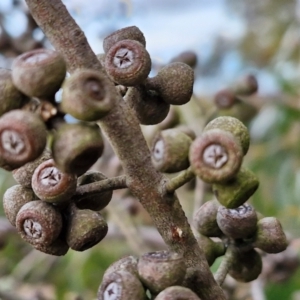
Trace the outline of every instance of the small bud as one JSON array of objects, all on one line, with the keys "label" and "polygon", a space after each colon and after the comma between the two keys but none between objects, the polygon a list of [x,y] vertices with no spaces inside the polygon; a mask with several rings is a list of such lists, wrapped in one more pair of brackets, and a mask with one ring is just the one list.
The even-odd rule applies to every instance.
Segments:
[{"label": "small bud", "polygon": [[216,93],[214,97],[214,102],[218,109],[226,109],[230,108],[236,103],[237,99],[235,95],[231,90],[227,89],[223,89]]},{"label": "small bud", "polygon": [[142,284],[138,278],[134,275],[124,270],[120,270],[109,274],[103,278],[103,280],[98,290],[97,296],[97,300],[142,300],[146,299],[146,294]]},{"label": "small bud", "polygon": [[189,158],[188,160],[189,149],[192,142],[191,138],[181,131],[175,128],[162,131],[158,134],[157,134],[152,143],[151,152],[152,163],[157,170],[168,173],[173,173],[181,171],[189,167]]},{"label": "small bud", "polygon": [[253,249],[251,250],[243,253],[237,252],[235,252],[234,258],[231,267],[229,271],[229,275],[233,277],[235,279],[240,282],[249,282],[255,280],[260,274],[262,270],[262,260],[260,254],[258,253]]},{"label": "small bud", "polygon": [[253,243],[254,247],[258,248],[268,253],[278,253],[284,251],[287,247],[288,243],[284,232],[282,228],[281,224],[277,218],[273,217],[265,217],[258,221],[257,226],[257,230],[254,237],[255,242]]},{"label": "small bud", "polygon": [[134,40],[140,42],[144,47],[146,46],[146,42],[145,38],[143,34],[138,27],[134,26],[129,26],[131,27],[126,27],[116,31],[106,37],[103,41],[103,48],[106,54],[112,46],[118,42],[124,40]]},{"label": "small bud", "polygon": [[220,206],[219,202],[216,200],[210,200],[203,204],[196,212],[193,219],[193,223],[196,230],[203,235],[209,237],[219,237],[223,234],[219,227],[216,220],[218,209]]},{"label": "small bud", "polygon": [[45,148],[42,154],[36,159],[32,161],[27,163],[19,168],[12,171],[13,178],[17,181],[16,182],[25,187],[31,188],[32,176],[36,168],[43,162],[52,158],[51,153],[47,148]]},{"label": "small bud", "polygon": [[66,65],[61,55],[55,51],[47,49],[37,49],[25,53],[19,56],[14,60],[12,68],[12,75],[13,81],[17,88],[30,97],[46,98],[51,99],[59,89],[66,75]]},{"label": "small bud", "polygon": [[11,70],[7,69],[0,68],[0,115],[2,115],[7,112],[11,110],[21,108],[25,103],[29,101],[29,99],[15,87],[12,81],[12,74]]},{"label": "small bud", "polygon": [[243,156],[242,149],[239,142],[236,139],[230,132],[218,129],[212,129],[204,132],[197,138],[193,142],[190,148],[190,152],[189,156],[191,165],[196,175],[204,181],[208,183],[219,183],[228,181],[238,173],[242,162]]},{"label": "small bud", "polygon": [[105,69],[109,77],[115,82],[122,85],[129,86],[134,86],[142,83],[147,77],[150,72],[151,68],[151,60],[149,54],[142,44],[137,41],[131,40],[121,40],[113,45],[109,50],[106,55],[105,60]]},{"label": "small bud", "polygon": [[52,205],[48,203],[41,201],[31,201],[22,206],[16,217],[16,227],[19,233],[24,240],[33,245],[40,244],[45,245],[49,245],[53,243],[59,235],[62,229],[62,217],[59,211]]},{"label": "small bud", "polygon": [[99,212],[94,211],[86,209],[82,210],[78,209],[75,205],[71,205],[68,216],[68,220],[66,234],[66,240],[70,248],[76,251],[84,251],[92,247],[98,243],[106,236],[108,229],[107,223]]},{"label": "small bud", "polygon": [[133,87],[129,88],[124,98],[125,102],[127,103],[129,107],[133,109],[141,125],[153,125],[161,122],[165,119],[168,114],[170,107],[170,105],[164,102],[160,96],[154,91],[148,91],[142,87]]},{"label": "small bud", "polygon": [[82,121],[96,121],[107,115],[114,106],[117,97],[117,93],[114,87],[105,75],[97,71],[86,69],[79,69],[66,79],[63,85],[63,89],[61,107],[63,111]]},{"label": "small bud", "polygon": [[75,192],[76,190],[77,177],[74,175],[61,172],[55,165],[54,160],[50,159],[42,163],[36,168],[32,177],[32,188],[35,193],[41,200],[55,204],[68,202]]},{"label": "small bud", "polygon": [[0,163],[1,167],[7,170],[15,169],[35,159],[40,156],[46,145],[46,140],[47,134],[45,126],[41,119],[33,113],[27,111],[17,110],[12,110],[0,117]]},{"label": "small bud", "polygon": [[204,129],[204,132],[213,129],[219,129],[230,132],[231,133],[235,136],[240,143],[243,150],[245,156],[248,151],[250,143],[250,137],[249,132],[246,126],[240,121],[236,118],[227,116],[223,116],[214,119],[207,124]]},{"label": "small bud", "polygon": [[15,226],[16,217],[19,211],[23,205],[35,199],[35,196],[32,190],[32,189],[24,187],[20,185],[15,185],[6,190],[4,194],[3,199],[3,208],[6,216],[10,223],[14,226]]},{"label": "small bud", "polygon": [[253,207],[248,204],[244,204],[238,208],[232,209],[228,209],[221,205],[218,209],[217,218],[217,222],[220,228],[225,235],[231,238],[236,239],[248,238],[255,233],[257,226],[257,217],[256,212]]},{"label": "small bud", "polygon": [[235,177],[224,184],[213,184],[212,188],[215,195],[218,200],[221,204],[227,208],[235,208],[240,206],[248,200],[255,192],[259,186],[259,182],[257,177],[254,173],[247,169],[241,168]]},{"label": "small bud", "polygon": [[86,172],[98,159],[102,154],[104,146],[103,140],[101,135],[100,128],[95,124],[93,125],[85,123],[80,123],[76,124],[64,124],[55,132],[51,146],[54,160],[56,165],[61,171],[79,176]]},{"label": "small bud", "polygon": [[201,300],[193,291],[187,288],[180,286],[173,286],[167,288],[158,294],[155,298],[155,300]]},{"label": "small bud", "polygon": [[184,63],[179,62],[175,62],[169,64],[160,70],[156,76],[152,78],[148,78],[146,83],[146,87],[150,89],[158,92],[165,102],[174,105],[181,105],[185,104],[190,101],[193,93],[194,76],[194,72],[191,67]]},{"label": "small bud", "polygon": [[150,252],[145,254],[140,257],[138,264],[138,270],[139,276],[144,285],[149,289],[151,293],[157,294],[164,289],[170,286],[176,285],[180,285],[185,277],[186,269],[182,255],[173,252],[163,251],[158,251],[156,252]]},{"label": "small bud", "polygon": [[[112,191],[103,191],[105,192],[96,193],[92,193],[85,196],[82,196],[80,199],[76,200],[76,206],[80,209],[88,209],[96,211],[100,211],[101,210],[108,205],[112,198]],[[104,174],[98,171],[88,171],[80,177],[78,178],[77,182],[77,186],[82,186],[91,183],[103,180],[108,178],[104,175]]]}]

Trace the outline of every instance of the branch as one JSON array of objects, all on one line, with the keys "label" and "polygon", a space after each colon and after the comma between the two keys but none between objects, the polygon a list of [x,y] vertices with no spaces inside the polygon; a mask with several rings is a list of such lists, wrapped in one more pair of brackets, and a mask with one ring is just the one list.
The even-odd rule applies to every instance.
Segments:
[{"label": "branch", "polygon": [[[153,220],[155,225],[170,249],[183,254],[187,268],[187,285],[192,289],[204,300],[212,299],[219,300],[224,300],[225,296],[222,290],[215,282],[204,255],[203,251],[199,248],[186,217],[177,198],[176,194],[167,194],[162,188],[169,180],[155,170],[152,164],[149,150],[137,119],[120,95],[118,95],[117,104],[108,115],[98,122],[108,138],[116,154],[120,160],[127,178],[127,184],[133,195],[138,198]],[[73,72],[76,68],[91,68],[95,70],[102,70],[99,62],[89,46],[83,33],[60,0],[25,0],[33,17],[53,45],[65,58],[69,71]]]}]

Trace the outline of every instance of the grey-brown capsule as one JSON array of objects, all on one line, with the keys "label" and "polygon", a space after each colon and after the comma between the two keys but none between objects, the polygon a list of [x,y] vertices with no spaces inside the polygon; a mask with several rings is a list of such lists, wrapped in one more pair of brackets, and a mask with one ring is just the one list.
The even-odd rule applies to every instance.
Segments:
[{"label": "grey-brown capsule", "polygon": [[137,41],[133,40],[121,40],[113,45],[106,54],[105,59],[105,69],[109,77],[115,82],[122,85],[127,86],[134,86],[143,83],[147,77],[150,72],[151,68],[151,60],[149,54],[142,44]]},{"label": "grey-brown capsule", "polygon": [[173,286],[167,288],[158,294],[155,298],[155,300],[201,300],[193,291],[187,288],[180,286]]},{"label": "grey-brown capsule", "polygon": [[43,162],[52,158],[52,157],[51,153],[49,149],[45,148],[42,154],[36,159],[32,161],[27,163],[19,168],[12,171],[13,178],[14,178],[16,182],[25,187],[30,188],[31,188],[31,186],[32,176],[36,168]]},{"label": "grey-brown capsule", "polygon": [[235,252],[234,258],[232,262],[231,267],[228,274],[238,281],[243,282],[249,282],[255,280],[260,274],[262,270],[262,261],[261,257],[259,253],[253,249],[252,250],[242,253],[244,252]]},{"label": "grey-brown capsule", "polygon": [[19,233],[24,240],[33,245],[41,244],[44,245],[49,245],[53,243],[57,238],[61,232],[62,228],[62,217],[60,212],[52,205],[48,203],[41,201],[31,201],[22,206],[17,215],[16,220],[16,227]]},{"label": "grey-brown capsule", "polygon": [[32,188],[35,193],[41,200],[55,204],[68,202],[75,192],[76,190],[77,176],[73,174],[64,173],[57,168],[52,158],[43,162],[36,168],[32,177]]},{"label": "grey-brown capsule", "polygon": [[139,279],[134,275],[124,270],[120,270],[115,272],[110,273],[103,277],[103,280],[98,290],[97,296],[97,300],[146,300],[146,294],[143,286]]},{"label": "grey-brown capsule", "polygon": [[[101,210],[108,205],[112,198],[112,191],[103,191],[105,192],[96,193],[94,192],[81,197],[75,200],[76,206],[80,209],[88,209],[96,211],[100,211]],[[78,178],[77,182],[77,186],[81,186],[106,179],[108,178],[102,173],[98,171],[94,171],[90,170],[91,171],[88,171],[80,177]]]},{"label": "grey-brown capsule", "polygon": [[47,134],[45,125],[39,117],[35,114],[27,111],[17,110],[11,110],[0,117],[0,166],[7,170],[12,170],[18,168],[27,163],[34,160],[41,155],[46,145],[46,140]]},{"label": "grey-brown capsule", "polygon": [[254,237],[254,247],[258,248],[268,253],[278,253],[283,251],[287,248],[288,244],[286,236],[283,230],[280,222],[277,218],[273,217],[266,217],[259,220],[257,224],[257,230]]},{"label": "grey-brown capsule", "polygon": [[147,78],[146,87],[153,90],[157,91],[162,98],[167,103],[174,105],[182,105],[187,103],[191,99],[193,92],[194,76],[194,72],[192,68],[186,64],[181,62],[175,62],[169,64],[160,70],[156,76],[151,78]]},{"label": "grey-brown capsule", "polygon": [[106,37],[103,41],[103,48],[106,54],[110,48],[115,44],[120,41],[125,40],[134,40],[140,42],[144,47],[146,46],[146,42],[145,38],[143,34],[139,28],[135,26],[130,26],[118,30],[112,33]]},{"label": "grey-brown capsule", "polygon": [[240,143],[243,150],[244,156],[248,151],[250,143],[250,137],[249,132],[247,128],[241,121],[236,118],[228,116],[222,116],[217,118],[216,118],[211,121],[205,126],[204,131],[204,132],[213,129],[219,129],[230,132],[231,133],[235,136]]},{"label": "grey-brown capsule", "polygon": [[97,124],[78,123],[76,124],[63,124],[54,134],[51,146],[54,161],[57,167],[64,172],[67,173],[75,174],[79,176],[86,172],[98,159],[102,154],[104,148],[104,144],[100,130]]},{"label": "grey-brown capsule", "polygon": [[17,215],[22,206],[27,203],[31,201],[35,200],[35,196],[32,190],[32,189],[19,185],[15,185],[7,189],[3,196],[3,207],[5,214],[7,218],[13,226],[16,226],[15,223]]},{"label": "grey-brown capsule", "polygon": [[73,204],[68,211],[68,219],[66,231],[66,240],[70,248],[77,251],[84,251],[92,247],[98,243],[106,236],[108,229],[107,223],[99,212],[94,211],[86,209],[80,210]]},{"label": "grey-brown capsule", "polygon": [[6,69],[0,68],[0,115],[1,115],[13,109],[17,109],[22,107],[25,103],[29,101],[28,97],[25,96],[21,91],[17,89],[13,83],[12,78],[12,71],[8,69]]},{"label": "grey-brown capsule", "polygon": [[182,255],[173,252],[163,251],[156,251],[147,253],[141,256],[138,263],[138,270],[139,276],[144,285],[151,291],[151,293],[157,294],[164,289],[170,286],[176,285],[180,285],[184,278],[186,271],[186,267]]},{"label": "grey-brown capsule", "polygon": [[63,58],[58,52],[48,49],[35,49],[18,56],[14,61],[12,67],[12,75],[13,81],[17,88],[30,97],[35,97],[47,99],[52,99],[60,87],[66,75],[66,65]]},{"label": "grey-brown capsule", "polygon": [[189,159],[194,172],[194,173],[204,181],[208,183],[220,183],[228,181],[234,177],[238,172],[242,163],[243,155],[242,149],[240,144],[230,132],[219,129],[212,129],[204,132],[194,140],[190,148]]},{"label": "grey-brown capsule", "polygon": [[171,129],[164,130],[157,134],[152,143],[151,150],[151,159],[153,164],[156,169],[162,172],[171,173],[178,172],[183,170],[189,167],[189,158],[188,158],[190,146],[192,142],[191,138],[179,129],[173,128]]},{"label": "grey-brown capsule", "polygon": [[124,97],[125,102],[127,103],[129,107],[133,109],[135,114],[142,125],[153,125],[162,122],[167,116],[170,109],[170,105],[164,102],[162,98],[154,91],[148,90],[141,86],[134,87],[130,87],[126,93]]},{"label": "grey-brown capsule", "polygon": [[63,85],[63,89],[61,107],[63,111],[82,121],[96,121],[107,115],[116,104],[117,94],[113,84],[110,81],[103,73],[88,69],[79,69],[66,79]]},{"label": "grey-brown capsule", "polygon": [[220,206],[219,202],[216,200],[210,200],[205,203],[198,209],[194,215],[193,222],[195,229],[200,233],[208,237],[219,237],[223,234],[217,223],[217,215],[218,209]]},{"label": "grey-brown capsule", "polygon": [[254,234],[256,230],[257,226],[257,217],[256,212],[253,207],[248,204],[244,204],[238,208],[232,209],[228,209],[221,205],[218,209],[217,218],[217,222],[220,228],[225,235],[231,238],[236,239],[247,238]]}]

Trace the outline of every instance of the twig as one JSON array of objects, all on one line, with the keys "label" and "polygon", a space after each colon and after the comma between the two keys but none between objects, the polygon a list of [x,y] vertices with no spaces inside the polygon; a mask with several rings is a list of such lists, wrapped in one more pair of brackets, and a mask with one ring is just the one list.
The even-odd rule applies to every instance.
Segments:
[{"label": "twig", "polygon": [[189,168],[181,172],[176,176],[174,177],[168,182],[167,183],[165,188],[166,188],[167,193],[174,193],[175,191],[186,183],[193,179],[195,176],[194,172],[193,172],[191,167],[189,167]]},{"label": "twig", "polygon": [[215,274],[215,279],[217,283],[221,286],[223,283],[228,273],[230,268],[233,261],[234,255],[234,251],[232,247],[230,246],[229,246],[226,251],[226,252],[218,269],[216,273]]}]

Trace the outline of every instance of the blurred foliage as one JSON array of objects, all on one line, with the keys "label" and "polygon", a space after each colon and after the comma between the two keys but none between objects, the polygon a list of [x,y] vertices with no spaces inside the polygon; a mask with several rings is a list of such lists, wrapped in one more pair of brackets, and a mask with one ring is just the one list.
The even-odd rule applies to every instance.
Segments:
[{"label": "blurred foliage", "polygon": [[[300,124],[299,61],[300,57],[299,2],[293,0],[261,1],[257,0],[251,1],[226,0],[228,14],[234,13],[244,20],[246,30],[239,42],[231,45],[229,40],[226,46],[222,37],[215,41],[215,48],[208,63],[204,66],[204,69],[214,69],[217,73],[225,51],[234,50],[241,56],[245,67],[251,66],[261,70],[266,70],[276,78],[276,94],[262,96],[258,94],[246,100],[260,110],[258,114],[248,125],[252,136],[252,143],[245,164],[259,176],[260,187],[251,200],[256,209],[266,216],[275,216],[279,218],[287,232],[294,238],[300,237],[300,207],[299,203],[300,187]],[[0,291],[19,291],[23,299],[32,299],[39,289],[45,295],[45,299],[82,299],[94,299],[104,270],[119,257],[132,252],[128,244],[118,239],[105,240],[93,248],[82,253],[71,251],[64,257],[54,258],[38,252],[21,242],[18,236],[12,234],[6,247],[0,251]],[[285,284],[267,284],[265,291],[268,299],[292,299],[292,294],[300,289],[300,270]],[[205,122],[194,113],[200,110],[206,117],[213,105],[211,99],[205,99],[205,107],[198,105],[196,109],[189,110],[187,106],[182,108],[183,120],[190,118],[189,123],[198,133]],[[10,174],[0,170],[0,195],[14,182]],[[192,210],[193,205],[184,200],[183,207]],[[220,263],[218,259],[213,269]],[[8,53],[6,48],[1,54]],[[262,81],[261,86],[269,83]],[[3,215],[2,207],[0,207],[0,214]]]}]

